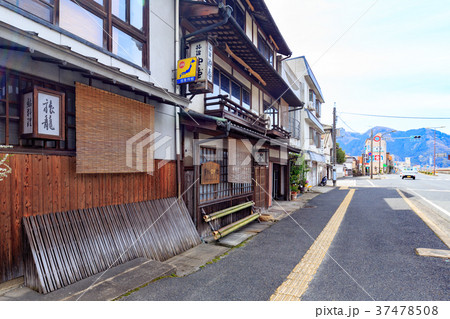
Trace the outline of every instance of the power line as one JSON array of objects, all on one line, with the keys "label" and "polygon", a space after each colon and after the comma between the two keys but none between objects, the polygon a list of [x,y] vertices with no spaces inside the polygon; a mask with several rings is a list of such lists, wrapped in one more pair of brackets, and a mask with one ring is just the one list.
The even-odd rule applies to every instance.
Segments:
[{"label": "power line", "polygon": [[345,112],[340,112],[341,114],[345,114],[363,116],[374,117],[393,118],[413,119],[438,120],[450,120],[450,118],[440,117],[418,117],[398,116],[381,115],[369,114],[355,113]]},{"label": "power line", "polygon": [[[337,117],[337,119],[341,121],[342,121],[343,124],[352,131],[356,133],[358,133],[357,131],[352,128],[343,120],[341,116]],[[342,113],[341,111],[340,114]]]}]

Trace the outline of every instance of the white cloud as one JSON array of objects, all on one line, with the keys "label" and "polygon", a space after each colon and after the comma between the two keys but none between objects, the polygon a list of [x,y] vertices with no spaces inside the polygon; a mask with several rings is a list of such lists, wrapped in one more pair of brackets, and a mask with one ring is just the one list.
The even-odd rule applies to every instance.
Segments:
[{"label": "white cloud", "polygon": [[[322,121],[330,124],[333,102],[337,102],[338,111],[344,112],[431,117],[450,117],[450,26],[450,6],[446,0],[436,1],[380,0],[376,1],[362,0],[287,0],[283,1],[265,0],[279,28],[295,56],[305,55],[310,63],[323,92],[327,103],[323,109]],[[374,125],[397,126],[396,129],[409,129],[427,126],[448,126],[443,130],[450,134],[450,120],[436,121],[392,120],[343,115],[344,121],[356,130],[363,131]],[[375,4],[368,12],[361,16],[374,2]]]}]

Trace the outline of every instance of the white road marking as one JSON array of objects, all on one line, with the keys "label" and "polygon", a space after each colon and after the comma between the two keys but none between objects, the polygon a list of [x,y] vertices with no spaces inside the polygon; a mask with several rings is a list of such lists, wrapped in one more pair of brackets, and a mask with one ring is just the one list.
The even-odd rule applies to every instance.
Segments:
[{"label": "white road marking", "polygon": [[410,189],[409,187],[409,190],[416,191],[432,192],[450,192],[450,190],[446,190],[432,189]]},{"label": "white road marking", "polygon": [[376,187],[375,184],[374,184],[369,180],[367,180],[369,184],[373,187]]},{"label": "white road marking", "polygon": [[421,198],[426,202],[433,206],[445,214],[450,217],[450,212],[449,212],[441,207],[437,205],[425,198],[421,195],[409,188],[406,189],[409,191],[410,191],[415,194]]}]

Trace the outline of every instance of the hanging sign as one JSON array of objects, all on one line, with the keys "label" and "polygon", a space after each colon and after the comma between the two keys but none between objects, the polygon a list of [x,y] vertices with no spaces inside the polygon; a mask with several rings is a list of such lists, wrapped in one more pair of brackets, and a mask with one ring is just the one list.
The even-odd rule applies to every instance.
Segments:
[{"label": "hanging sign", "polygon": [[64,140],[64,130],[65,94],[63,93],[44,88],[34,87],[33,91],[23,94],[22,99],[21,132],[23,138],[35,138],[59,140]]},{"label": "hanging sign", "polygon": [[213,46],[208,40],[204,40],[195,42],[190,44],[190,55],[198,59],[197,71],[198,77],[196,82],[189,85],[189,91],[192,93],[213,93],[213,57],[214,53]]},{"label": "hanging sign", "polygon": [[198,61],[197,57],[190,57],[192,58],[183,59],[178,61],[177,66],[177,78],[176,80],[177,84],[182,84],[195,82],[197,79]]},{"label": "hanging sign", "polygon": [[213,162],[206,162],[201,165],[201,185],[218,184],[220,181],[220,164]]}]

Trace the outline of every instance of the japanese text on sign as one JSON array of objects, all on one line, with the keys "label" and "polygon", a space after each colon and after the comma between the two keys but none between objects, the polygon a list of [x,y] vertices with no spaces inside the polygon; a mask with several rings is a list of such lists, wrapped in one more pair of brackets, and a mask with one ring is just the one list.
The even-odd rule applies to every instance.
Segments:
[{"label": "japanese text on sign", "polygon": [[24,110],[23,129],[23,133],[25,134],[29,134],[33,133],[33,92],[29,92],[29,93],[24,94],[23,103]]},{"label": "japanese text on sign", "polygon": [[58,136],[60,133],[60,107],[60,98],[56,96],[44,93],[38,93],[37,104],[38,102],[38,133],[41,134]]}]

